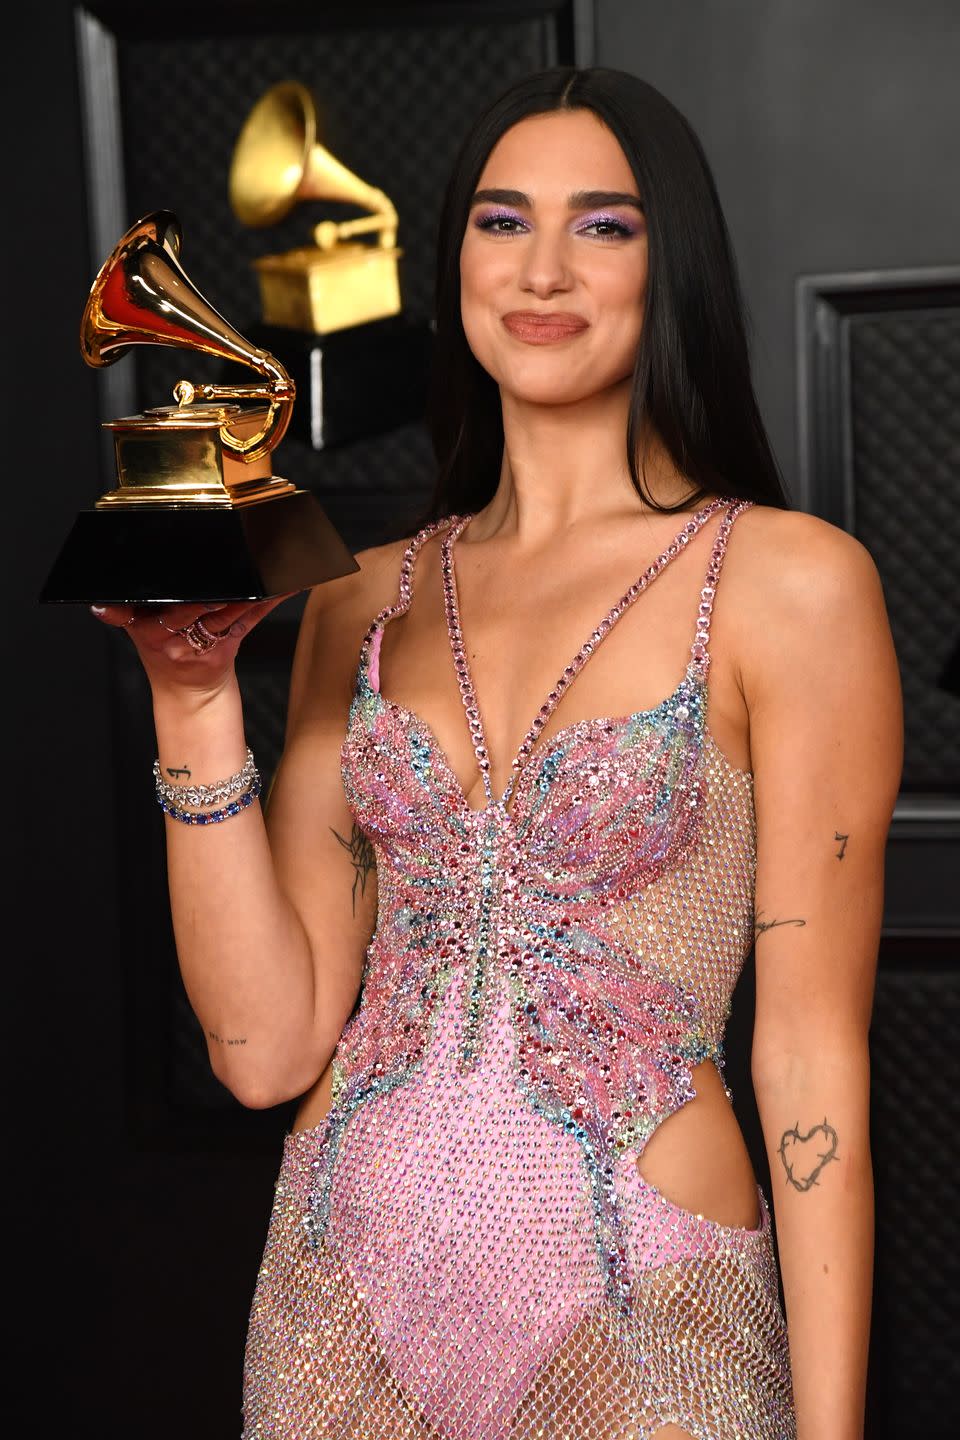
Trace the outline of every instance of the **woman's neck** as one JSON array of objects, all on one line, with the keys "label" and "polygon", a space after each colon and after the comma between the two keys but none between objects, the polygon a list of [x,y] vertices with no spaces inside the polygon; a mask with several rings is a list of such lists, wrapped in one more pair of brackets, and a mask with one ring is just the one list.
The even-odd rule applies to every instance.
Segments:
[{"label": "woman's neck", "polygon": [[[504,436],[503,461],[497,491],[468,528],[469,544],[495,535],[535,546],[551,537],[578,528],[583,521],[652,512],[652,507],[638,495],[631,479],[625,441],[629,409],[630,379],[583,404],[566,406],[533,404],[509,395],[502,396]],[[658,435],[650,429],[641,441],[642,479],[646,490],[658,505],[672,505],[695,493],[695,487],[678,472]]]}]

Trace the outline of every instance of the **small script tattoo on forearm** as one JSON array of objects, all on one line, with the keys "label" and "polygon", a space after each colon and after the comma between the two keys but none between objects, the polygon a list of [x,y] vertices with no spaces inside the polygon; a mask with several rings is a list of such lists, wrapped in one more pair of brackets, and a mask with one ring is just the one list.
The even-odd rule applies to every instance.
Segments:
[{"label": "small script tattoo on forearm", "polygon": [[828,1163],[839,1159],[837,1154],[838,1134],[825,1118],[822,1122],[813,1126],[806,1134],[801,1134],[798,1124],[784,1132],[778,1150],[785,1172],[786,1182],[803,1194],[819,1182],[819,1176]]},{"label": "small script tattoo on forearm", "polygon": [[331,827],[332,832],[342,847],[348,851],[355,872],[352,890],[352,911],[356,913],[358,884],[361,896],[365,892],[366,882],[370,873],[375,870],[375,858],[373,848],[368,838],[355,822],[351,830],[350,840],[346,839]]},{"label": "small script tattoo on forearm", "polygon": [[177,768],[167,767],[166,773],[172,778],[185,778],[190,779],[192,774],[191,770],[187,766]]},{"label": "small script tattoo on forearm", "polygon": [[247,1042],[246,1037],[239,1038],[226,1038],[222,1037],[216,1032],[209,1030],[207,1033],[208,1038],[217,1044],[229,1046],[244,1046]]},{"label": "small script tattoo on forearm", "polygon": [[801,927],[805,926],[805,920],[800,918],[761,920],[762,911],[756,911],[754,918],[755,933],[758,935],[777,926],[789,925]]},{"label": "small script tattoo on forearm", "polygon": [[839,852],[836,853],[836,857],[839,861],[843,859],[847,841],[849,838],[849,834],[840,834],[839,832],[835,832],[834,839],[842,842]]}]

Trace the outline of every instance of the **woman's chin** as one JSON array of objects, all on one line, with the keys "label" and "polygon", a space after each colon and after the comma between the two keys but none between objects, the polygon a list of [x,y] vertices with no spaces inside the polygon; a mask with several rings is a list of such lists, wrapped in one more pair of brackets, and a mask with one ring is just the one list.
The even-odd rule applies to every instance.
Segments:
[{"label": "woman's chin", "polygon": [[582,405],[597,401],[619,382],[617,378],[598,384],[596,378],[578,380],[554,376],[526,377],[506,376],[498,382],[503,402],[548,407]]}]

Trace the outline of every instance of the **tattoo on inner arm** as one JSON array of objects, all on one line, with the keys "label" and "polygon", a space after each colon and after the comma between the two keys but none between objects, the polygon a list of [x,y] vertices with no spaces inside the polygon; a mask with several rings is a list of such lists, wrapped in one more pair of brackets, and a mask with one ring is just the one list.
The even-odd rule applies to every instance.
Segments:
[{"label": "tattoo on inner arm", "polygon": [[349,841],[331,827],[332,832],[340,844],[348,851],[355,871],[352,892],[352,912],[356,914],[357,890],[359,884],[361,896],[365,892],[366,882],[370,873],[375,870],[375,858],[373,848],[368,838],[354,821]]},{"label": "tattoo on inner arm", "polygon": [[226,1038],[222,1037],[216,1032],[209,1030],[207,1033],[209,1039],[221,1045],[232,1046],[241,1046],[247,1044],[246,1037],[238,1038]]},{"label": "tattoo on inner arm", "polygon": [[813,1126],[805,1135],[800,1133],[798,1124],[784,1132],[777,1150],[785,1171],[786,1182],[802,1193],[819,1183],[819,1176],[828,1163],[839,1159],[837,1154],[838,1134],[825,1118],[822,1122]]},{"label": "tattoo on inner arm", "polygon": [[805,926],[805,920],[801,918],[794,918],[781,920],[777,919],[766,921],[761,919],[762,911],[756,911],[754,918],[755,931],[757,935],[776,926],[786,925],[790,925],[802,927]]},{"label": "tattoo on inner arm", "polygon": [[836,856],[839,860],[843,860],[847,840],[849,839],[849,834],[840,834],[839,832],[835,832],[834,839],[842,842],[839,852],[837,852]]}]

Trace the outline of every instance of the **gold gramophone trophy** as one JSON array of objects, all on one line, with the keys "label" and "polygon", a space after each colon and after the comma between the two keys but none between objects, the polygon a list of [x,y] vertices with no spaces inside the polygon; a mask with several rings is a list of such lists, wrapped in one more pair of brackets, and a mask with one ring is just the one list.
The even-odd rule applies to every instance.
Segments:
[{"label": "gold gramophone trophy", "polygon": [[319,112],[311,91],[298,81],[286,81],[267,89],[249,113],[235,145],[229,176],[229,198],[234,214],[244,225],[260,229],[276,225],[301,203],[334,202],[369,212],[347,220],[324,219],[312,226],[312,243],[255,259],[263,320],[251,331],[265,346],[281,355],[298,383],[303,402],[295,419],[296,432],[317,450],[390,429],[424,415],[433,336],[429,323],[405,315],[401,300],[397,211],[387,195],[356,176],[319,141]]},{"label": "gold gramophone trophy", "polygon": [[250,367],[259,377],[254,384],[206,384],[180,380],[173,390],[175,403],[104,423],[114,436],[117,485],[77,518],[41,593],[41,602],[147,603],[152,601],[260,599],[303,589],[359,568],[314,496],[271,474],[271,453],[288,428],[296,389],[285,369],[269,352],[245,339],[197,292],[180,264],[181,230],[175,215],[159,210],[144,217],[124,235],[94,280],[81,321],[81,353],[91,367],[109,366],[136,345],[153,344],[199,352]]}]

